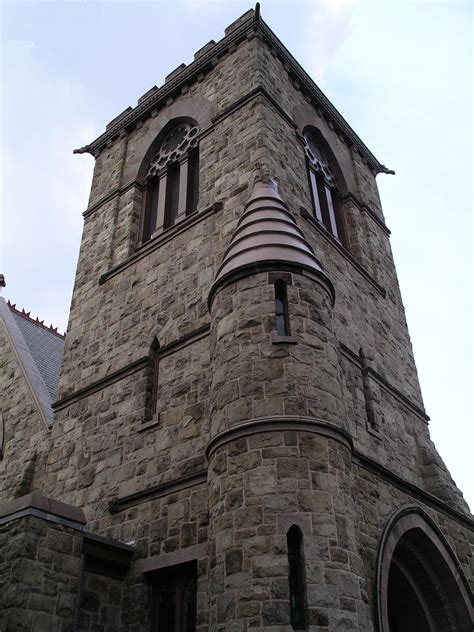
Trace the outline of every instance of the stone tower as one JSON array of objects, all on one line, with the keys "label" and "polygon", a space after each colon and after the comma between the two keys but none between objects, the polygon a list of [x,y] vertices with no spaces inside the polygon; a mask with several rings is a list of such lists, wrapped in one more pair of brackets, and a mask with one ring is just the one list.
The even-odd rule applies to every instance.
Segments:
[{"label": "stone tower", "polygon": [[76,153],[90,152],[96,160],[71,309],[60,387],[49,448],[38,455],[32,488],[58,503],[57,514],[82,510],[82,516],[60,528],[83,534],[82,567],[75,547],[69,577],[78,577],[73,616],[78,629],[176,632],[198,630],[289,630],[386,632],[472,630],[472,517],[431,441],[375,176],[387,172],[259,16],[258,4],[228,27],[222,40],[204,45],[189,66],[182,65],[108,125],[103,135]]}]

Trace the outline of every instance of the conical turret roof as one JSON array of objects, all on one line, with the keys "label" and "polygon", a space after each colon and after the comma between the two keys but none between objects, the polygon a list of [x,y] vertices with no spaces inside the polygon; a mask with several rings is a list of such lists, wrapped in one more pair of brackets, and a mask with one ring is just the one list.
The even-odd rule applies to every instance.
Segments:
[{"label": "conical turret roof", "polygon": [[324,271],[312,249],[279,194],[277,185],[273,180],[267,183],[257,180],[254,185],[252,194],[239,221],[231,242],[224,255],[223,261],[219,269],[211,291],[212,296],[217,284],[225,278],[240,269],[260,264],[291,264],[309,268],[320,274]]}]

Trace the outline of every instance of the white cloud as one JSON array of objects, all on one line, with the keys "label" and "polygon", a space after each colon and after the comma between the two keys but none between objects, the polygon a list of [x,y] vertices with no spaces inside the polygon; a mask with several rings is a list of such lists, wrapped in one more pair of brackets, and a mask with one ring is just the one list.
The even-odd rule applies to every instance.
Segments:
[{"label": "white cloud", "polygon": [[327,68],[337,51],[351,34],[353,26],[353,12],[359,0],[316,0],[310,4],[311,8],[308,17],[305,35],[306,45],[306,55],[310,62],[309,74],[313,76],[320,85],[324,85],[324,79]]}]

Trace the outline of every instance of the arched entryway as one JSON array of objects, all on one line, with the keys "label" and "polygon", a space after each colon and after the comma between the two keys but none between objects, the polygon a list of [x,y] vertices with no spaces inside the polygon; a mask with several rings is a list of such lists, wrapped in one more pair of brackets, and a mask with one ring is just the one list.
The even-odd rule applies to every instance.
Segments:
[{"label": "arched entryway", "polygon": [[414,506],[404,506],[392,515],[384,530],[378,552],[376,584],[376,613],[380,632],[472,632],[472,597],[461,567],[454,553],[436,525],[421,508]]}]

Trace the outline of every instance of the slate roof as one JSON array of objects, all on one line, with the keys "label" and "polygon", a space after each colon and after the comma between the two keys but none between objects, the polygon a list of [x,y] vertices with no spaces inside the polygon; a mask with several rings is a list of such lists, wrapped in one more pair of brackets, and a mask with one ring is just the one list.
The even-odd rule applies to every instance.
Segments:
[{"label": "slate roof", "polygon": [[10,310],[44,382],[53,402],[57,399],[61,365],[64,348],[65,337],[60,334],[54,329],[46,326],[41,322],[30,317],[28,313],[16,309],[15,306],[9,303]]}]

